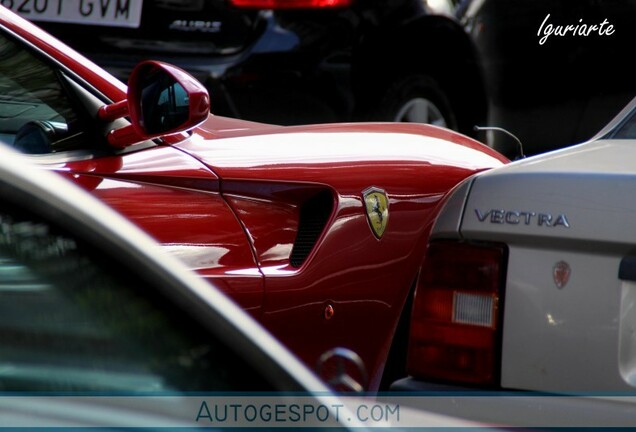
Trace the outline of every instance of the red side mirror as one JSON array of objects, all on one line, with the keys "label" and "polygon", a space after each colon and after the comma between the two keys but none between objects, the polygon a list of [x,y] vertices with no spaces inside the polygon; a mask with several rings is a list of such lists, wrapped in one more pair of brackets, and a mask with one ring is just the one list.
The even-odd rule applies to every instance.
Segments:
[{"label": "red side mirror", "polygon": [[108,141],[113,147],[122,148],[144,140],[186,131],[195,127],[208,117],[210,109],[209,95],[204,86],[184,70],[169,64],[153,61],[146,61],[137,65],[130,75],[127,99],[113,104],[100,107],[99,118],[105,121],[113,121],[118,118],[129,116],[132,124],[123,128],[112,130],[108,135]]}]

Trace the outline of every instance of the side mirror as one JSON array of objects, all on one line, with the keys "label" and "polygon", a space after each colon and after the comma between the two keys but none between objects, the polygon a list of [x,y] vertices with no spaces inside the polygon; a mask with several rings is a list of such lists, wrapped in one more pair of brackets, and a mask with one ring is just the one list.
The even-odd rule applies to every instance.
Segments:
[{"label": "side mirror", "polygon": [[146,61],[136,65],[129,78],[127,99],[101,107],[98,114],[99,119],[110,122],[129,115],[132,125],[110,131],[107,137],[109,144],[118,148],[124,148],[137,142],[186,131],[195,127],[208,117],[210,109],[210,101],[208,93],[204,86],[184,70],[170,64],[153,61]]}]

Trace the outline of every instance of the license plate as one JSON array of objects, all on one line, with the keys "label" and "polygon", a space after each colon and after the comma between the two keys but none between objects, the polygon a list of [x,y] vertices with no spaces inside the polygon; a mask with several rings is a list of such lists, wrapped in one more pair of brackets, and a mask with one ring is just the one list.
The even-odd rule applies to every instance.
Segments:
[{"label": "license plate", "polygon": [[139,28],[143,0],[1,0],[0,4],[10,9],[20,15],[32,21],[39,21],[73,23],[79,24]]}]

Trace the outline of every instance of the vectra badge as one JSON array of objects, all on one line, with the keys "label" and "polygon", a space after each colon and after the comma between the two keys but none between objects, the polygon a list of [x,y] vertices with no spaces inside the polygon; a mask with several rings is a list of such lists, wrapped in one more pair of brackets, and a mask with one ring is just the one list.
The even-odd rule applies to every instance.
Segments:
[{"label": "vectra badge", "polygon": [[569,265],[563,261],[559,261],[561,262],[556,263],[553,269],[553,275],[554,281],[556,285],[559,289],[563,288],[568,283],[571,273],[571,269]]},{"label": "vectra badge", "polygon": [[498,209],[492,209],[485,211],[479,209],[475,209],[475,214],[480,222],[489,222],[494,224],[529,225],[534,225],[546,227],[555,227],[559,226],[567,228],[570,228],[569,220],[565,214],[561,214],[539,213],[531,211],[518,211]]},{"label": "vectra badge", "polygon": [[365,205],[368,222],[375,236],[379,239],[383,236],[387,226],[389,214],[389,202],[386,193],[382,190],[376,187],[372,187],[363,191],[363,197]]}]

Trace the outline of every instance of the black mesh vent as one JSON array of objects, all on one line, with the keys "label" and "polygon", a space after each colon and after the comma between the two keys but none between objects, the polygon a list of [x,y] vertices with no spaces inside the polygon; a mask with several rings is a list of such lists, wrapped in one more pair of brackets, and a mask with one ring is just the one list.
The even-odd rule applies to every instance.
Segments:
[{"label": "black mesh vent", "polygon": [[306,259],[315,245],[327,222],[333,209],[333,197],[329,191],[322,191],[307,201],[301,206],[298,231],[291,255],[290,262],[293,267],[300,267]]}]

